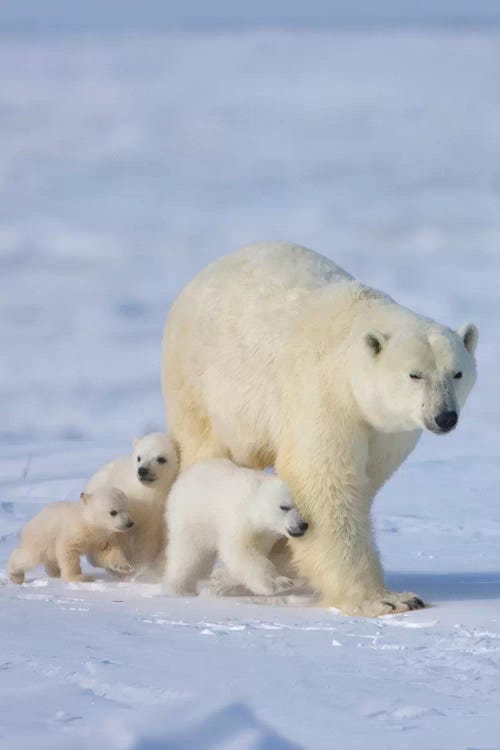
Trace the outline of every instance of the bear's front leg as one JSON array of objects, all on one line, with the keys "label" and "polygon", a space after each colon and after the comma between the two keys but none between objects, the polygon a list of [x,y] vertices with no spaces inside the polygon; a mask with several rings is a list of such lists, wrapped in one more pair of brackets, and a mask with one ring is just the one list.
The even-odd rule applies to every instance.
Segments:
[{"label": "bear's front leg", "polygon": [[98,558],[101,566],[111,571],[124,575],[132,575],[135,571],[134,567],[128,561],[122,548],[119,544],[108,543],[105,548],[101,551]]},{"label": "bear's front leg", "polygon": [[[360,537],[357,531],[342,524],[337,525],[334,518],[329,523],[317,517],[310,521],[308,537],[293,543],[294,556],[300,572],[322,596],[321,600],[322,606],[339,608],[344,614],[374,617],[421,608],[425,603],[413,593],[408,592],[402,593],[388,591],[383,584],[383,575],[377,552],[366,539]],[[321,526],[317,531],[311,530],[317,523]]]},{"label": "bear's front leg", "polygon": [[309,523],[309,529],[303,538],[293,542],[294,558],[299,571],[322,596],[322,605],[337,608],[346,614],[374,617],[424,607],[422,600],[413,593],[395,593],[385,589],[382,569],[377,550],[373,542],[370,513],[372,496],[361,465],[349,466],[349,455],[347,451],[336,455],[336,459],[343,457],[344,461],[333,460],[329,457],[324,457],[323,468],[320,454],[305,465],[303,455],[289,453],[286,460],[277,461],[277,472],[289,486],[301,512]]},{"label": "bear's front leg", "polygon": [[270,560],[249,540],[233,538],[222,545],[219,551],[221,560],[225,565],[231,579],[242,585],[254,594],[261,595],[271,595],[292,587],[294,583],[293,579],[281,575]]}]

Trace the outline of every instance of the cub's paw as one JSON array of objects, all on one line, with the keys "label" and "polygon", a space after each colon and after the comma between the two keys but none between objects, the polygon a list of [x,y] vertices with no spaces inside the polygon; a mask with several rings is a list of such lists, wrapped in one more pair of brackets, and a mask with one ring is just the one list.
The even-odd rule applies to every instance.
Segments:
[{"label": "cub's paw", "polygon": [[284,576],[276,576],[276,577],[250,587],[249,588],[254,594],[270,596],[276,594],[292,587],[293,587],[295,582],[291,578]]},{"label": "cub's paw", "polygon": [[210,591],[220,596],[229,595],[242,588],[230,575],[224,566],[220,566],[213,571],[210,577],[209,584]]},{"label": "cub's paw", "polygon": [[12,583],[19,584],[19,585],[24,583],[25,577],[25,576],[24,572],[14,572],[10,573],[10,579]]},{"label": "cub's paw", "polygon": [[131,575],[135,573],[135,568],[130,564],[126,561],[113,561],[108,564],[108,570],[113,573],[121,575]]},{"label": "cub's paw", "polygon": [[85,583],[95,582],[95,578],[92,576],[85,574],[81,574],[71,578],[70,581],[74,582],[78,582]]}]

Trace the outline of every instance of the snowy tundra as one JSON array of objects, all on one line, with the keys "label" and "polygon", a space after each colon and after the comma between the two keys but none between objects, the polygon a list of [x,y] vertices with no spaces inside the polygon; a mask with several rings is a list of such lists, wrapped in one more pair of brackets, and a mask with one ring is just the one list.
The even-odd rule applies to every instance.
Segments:
[{"label": "snowy tundra", "polygon": [[225,456],[245,466],[263,468],[272,464],[290,488],[302,513],[312,526],[307,537],[292,546],[299,572],[323,595],[323,605],[338,607],[347,613],[373,616],[419,608],[424,604],[417,594],[387,590],[371,529],[371,504],[377,492],[415,447],[424,428],[438,434],[452,431],[476,378],[474,354],[478,329],[469,323],[454,331],[403,308],[389,297],[358,282],[330,260],[301,246],[276,241],[251,245],[214,262],[193,279],[174,302],[166,322],[163,345],[163,386],[168,422],[181,451],[181,471],[200,460]]},{"label": "snowy tundra", "polygon": [[[230,33],[44,34],[2,34],[0,57],[1,151],[0,324],[0,745],[11,750],[59,750],[180,748],[230,750],[333,750],[498,750],[500,687],[500,400],[499,396],[500,152],[499,27],[355,28],[288,31],[261,29]],[[479,326],[478,377],[458,428],[443,438],[425,430],[417,448],[378,493],[372,516],[389,589],[417,591],[429,608],[372,619],[342,616],[335,610],[311,606],[308,596],[293,592],[265,599],[165,597],[157,584],[122,582],[82,564],[95,583],[65,583],[35,569],[21,587],[8,582],[4,569],[23,525],[53,500],[76,500],[97,467],[131,450],[129,437],[165,429],[159,374],[159,344],[165,317],[176,294],[202,267],[233,248],[258,237],[293,238],[328,255],[354,275],[435,320],[454,325],[471,319]],[[48,19],[47,5],[31,1],[1,7],[36,8]],[[98,19],[104,3],[94,2]]]}]

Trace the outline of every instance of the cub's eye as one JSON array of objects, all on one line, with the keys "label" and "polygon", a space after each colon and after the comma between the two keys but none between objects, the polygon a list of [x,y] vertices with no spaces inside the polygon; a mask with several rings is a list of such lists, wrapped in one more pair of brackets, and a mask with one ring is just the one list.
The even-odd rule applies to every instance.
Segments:
[{"label": "cub's eye", "polygon": [[137,456],[137,462],[140,462],[141,461],[141,457],[139,456]]},{"label": "cub's eye", "polygon": [[409,377],[412,379],[416,380],[420,380],[422,379],[422,375],[418,373],[410,373]]},{"label": "cub's eye", "polygon": [[167,463],[167,459],[165,457],[161,456],[160,455],[157,459],[157,462],[161,464],[163,464]]},{"label": "cub's eye", "polygon": [[291,510],[292,508],[287,506],[281,505],[280,508],[282,511],[287,512]]},{"label": "cub's eye", "polygon": [[461,379],[463,374],[461,371],[460,371],[453,375],[454,379]]},{"label": "cub's eye", "polygon": [[113,517],[117,515],[119,513],[115,510],[111,510],[113,511],[110,511],[110,516],[114,516]]}]

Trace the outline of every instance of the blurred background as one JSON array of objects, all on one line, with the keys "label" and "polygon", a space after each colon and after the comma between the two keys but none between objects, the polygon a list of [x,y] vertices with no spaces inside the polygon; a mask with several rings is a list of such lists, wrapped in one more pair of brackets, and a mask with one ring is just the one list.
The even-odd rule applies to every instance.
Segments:
[{"label": "blurred background", "polygon": [[460,446],[497,429],[500,412],[497,383],[500,247],[500,3],[486,0],[407,3],[385,0],[377,3],[333,0],[237,3],[219,0],[210,3],[116,0],[69,3],[65,0],[28,0],[0,5],[0,341],[1,441],[19,443],[49,440],[124,439],[165,426],[159,379],[161,330],[171,301],[191,276],[212,259],[257,239],[286,239],[310,246],[336,260],[366,283],[382,288],[402,303],[454,327],[471,320],[480,325],[479,380],[460,430],[441,444]]}]

